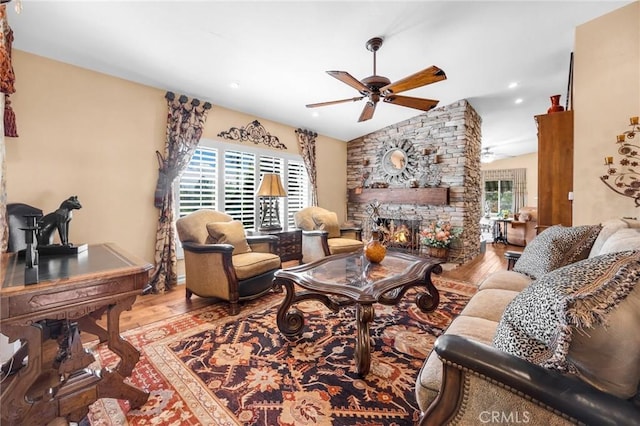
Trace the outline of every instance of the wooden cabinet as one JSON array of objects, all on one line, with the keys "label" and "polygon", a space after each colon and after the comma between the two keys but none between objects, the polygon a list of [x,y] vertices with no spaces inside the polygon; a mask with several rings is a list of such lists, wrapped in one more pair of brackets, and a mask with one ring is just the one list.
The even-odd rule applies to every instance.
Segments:
[{"label": "wooden cabinet", "polygon": [[294,260],[302,261],[302,231],[299,229],[285,231],[284,230],[276,231],[249,231],[249,235],[273,235],[278,237],[278,242],[276,245],[276,254],[280,257],[282,262]]},{"label": "wooden cabinet", "polygon": [[573,191],[573,110],[535,116],[538,128],[538,226],[540,231],[550,226],[560,224],[566,226],[572,226],[572,202],[569,198],[569,193]]}]

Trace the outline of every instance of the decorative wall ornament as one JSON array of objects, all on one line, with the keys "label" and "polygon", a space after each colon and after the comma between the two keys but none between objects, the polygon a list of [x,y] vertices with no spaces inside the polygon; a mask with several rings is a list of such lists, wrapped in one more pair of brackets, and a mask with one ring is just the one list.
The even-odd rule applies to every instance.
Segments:
[{"label": "decorative wall ornament", "polygon": [[378,171],[384,181],[390,184],[401,184],[414,177],[417,171],[418,163],[417,154],[412,143],[407,139],[402,140],[393,140],[386,143],[378,155],[377,159]]},{"label": "decorative wall ornament", "polygon": [[246,126],[240,128],[232,127],[227,131],[220,132],[218,136],[228,140],[245,141],[249,141],[255,144],[262,143],[270,147],[278,149],[288,149],[285,145],[279,141],[279,138],[268,133],[266,130],[258,120],[254,120]]},{"label": "decorative wall ornament", "polygon": [[604,158],[604,165],[608,167],[607,174],[599,177],[605,185],[618,194],[634,199],[636,207],[640,207],[640,174],[639,170],[640,162],[640,144],[631,144],[636,135],[640,135],[640,130],[639,117],[635,116],[630,118],[629,130],[617,135],[616,140],[618,147],[618,154],[625,156],[619,162],[619,168],[613,165],[614,161],[613,157],[609,156]]}]

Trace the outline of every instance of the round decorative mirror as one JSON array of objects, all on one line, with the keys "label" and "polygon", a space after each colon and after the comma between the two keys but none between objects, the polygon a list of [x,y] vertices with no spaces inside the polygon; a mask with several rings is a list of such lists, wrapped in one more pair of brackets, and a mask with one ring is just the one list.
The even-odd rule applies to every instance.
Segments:
[{"label": "round decorative mirror", "polygon": [[380,167],[380,172],[385,182],[390,183],[402,183],[414,177],[416,172],[417,164],[417,160],[415,151],[411,142],[406,139],[401,141],[391,141],[382,149],[378,159],[378,163]]},{"label": "round decorative mirror", "polygon": [[407,163],[407,154],[403,150],[396,148],[392,148],[387,151],[384,155],[382,161],[382,166],[386,173],[390,175],[396,175],[403,172],[405,170]]}]

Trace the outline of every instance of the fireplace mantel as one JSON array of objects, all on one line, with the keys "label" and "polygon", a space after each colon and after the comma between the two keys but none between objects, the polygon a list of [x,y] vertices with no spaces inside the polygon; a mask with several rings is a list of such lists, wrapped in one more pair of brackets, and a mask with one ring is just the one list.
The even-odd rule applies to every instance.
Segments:
[{"label": "fireplace mantel", "polygon": [[382,203],[415,204],[422,205],[445,205],[449,204],[449,192],[448,188],[371,188],[363,188],[361,193],[357,193],[354,189],[349,190],[348,202],[353,203],[368,203],[376,200]]}]

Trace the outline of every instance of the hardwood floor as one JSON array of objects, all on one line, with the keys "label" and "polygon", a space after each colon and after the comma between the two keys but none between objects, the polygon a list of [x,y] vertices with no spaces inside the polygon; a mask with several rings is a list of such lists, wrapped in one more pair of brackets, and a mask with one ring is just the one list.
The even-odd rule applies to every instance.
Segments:
[{"label": "hardwood floor", "polygon": [[[175,289],[163,294],[156,295],[151,294],[138,297],[131,311],[126,311],[121,314],[121,331],[124,331],[184,313],[211,304],[211,299],[200,298],[194,295],[190,301],[186,300],[184,287],[180,285]],[[522,247],[508,246],[501,244],[493,244],[489,243],[486,247],[486,252],[480,255],[473,260],[452,270],[443,272],[442,277],[475,284],[479,283],[483,278],[495,271],[506,268],[507,263],[504,257],[505,251],[522,251]],[[290,266],[294,263],[284,265]]]}]

